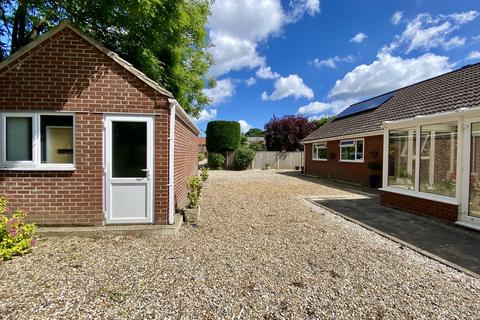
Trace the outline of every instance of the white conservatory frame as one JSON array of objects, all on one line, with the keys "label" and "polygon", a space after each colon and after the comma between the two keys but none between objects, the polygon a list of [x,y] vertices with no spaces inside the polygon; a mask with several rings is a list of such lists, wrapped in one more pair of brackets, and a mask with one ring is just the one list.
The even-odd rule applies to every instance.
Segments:
[{"label": "white conservatory frame", "polygon": [[[423,116],[395,121],[385,121],[383,125],[384,130],[383,149],[383,168],[382,187],[380,190],[439,202],[454,205],[458,205],[459,211],[457,224],[468,227],[480,230],[480,218],[478,218],[468,215],[469,205],[470,171],[470,154],[471,124],[475,122],[480,122],[480,107],[474,108],[462,108],[455,111]],[[420,181],[419,177],[420,167],[420,161],[415,161],[415,183],[414,190],[409,190],[388,186],[389,144],[389,131],[416,127],[416,149],[415,153],[416,157],[421,157],[420,149],[421,145],[420,141],[421,137],[421,126],[445,123],[447,122],[456,122],[458,125],[456,177],[456,188],[455,197],[451,197],[424,192],[420,192]]]}]

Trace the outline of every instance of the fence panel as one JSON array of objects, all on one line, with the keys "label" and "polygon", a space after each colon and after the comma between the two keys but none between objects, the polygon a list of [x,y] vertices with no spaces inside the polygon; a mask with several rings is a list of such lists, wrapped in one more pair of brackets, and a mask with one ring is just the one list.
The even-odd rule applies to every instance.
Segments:
[{"label": "fence panel", "polygon": [[303,151],[292,152],[266,151],[257,151],[254,160],[252,163],[252,169],[264,169],[267,163],[273,169],[295,169],[295,167],[303,167]]}]

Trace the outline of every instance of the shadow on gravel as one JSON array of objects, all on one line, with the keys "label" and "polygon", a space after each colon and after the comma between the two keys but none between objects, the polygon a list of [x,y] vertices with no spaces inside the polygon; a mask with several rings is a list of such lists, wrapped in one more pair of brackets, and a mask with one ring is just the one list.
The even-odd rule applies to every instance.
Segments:
[{"label": "shadow on gravel", "polygon": [[364,195],[365,194],[375,195],[379,193],[376,189],[366,187],[361,185],[337,180],[333,179],[323,178],[303,175],[300,171],[278,171],[275,173],[296,178],[313,183],[338,189],[344,191],[356,193]]}]

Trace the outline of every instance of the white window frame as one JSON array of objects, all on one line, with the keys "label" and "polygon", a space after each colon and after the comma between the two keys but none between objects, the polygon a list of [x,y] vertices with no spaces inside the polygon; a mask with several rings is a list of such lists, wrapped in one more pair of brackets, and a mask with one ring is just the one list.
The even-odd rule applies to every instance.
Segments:
[{"label": "white window frame", "polygon": [[[0,145],[0,170],[45,171],[75,171],[76,147],[75,113],[57,112],[2,112],[1,115],[0,129],[1,134]],[[46,115],[59,116],[71,116],[73,119],[73,163],[41,163],[41,138],[40,125],[41,117]],[[32,118],[32,161],[6,161],[6,117],[28,117]]]},{"label": "white window frame", "polygon": [[[460,205],[460,196],[462,192],[462,188],[461,184],[462,178],[461,174],[462,170],[462,164],[463,158],[461,153],[463,149],[463,119],[459,116],[448,116],[444,117],[440,115],[439,116],[426,119],[416,119],[413,121],[401,121],[386,125],[384,129],[384,143],[383,168],[383,186],[380,190],[406,195],[453,205]],[[425,192],[420,191],[420,181],[419,177],[420,171],[420,161],[419,161],[421,149],[421,127],[429,125],[447,123],[450,122],[457,122],[457,153],[456,176],[457,185],[456,186],[456,195],[453,197]],[[415,179],[414,190],[406,190],[388,185],[388,167],[389,163],[388,158],[389,142],[390,130],[400,130],[414,127],[416,136],[415,165],[414,169],[415,175]]]},{"label": "white window frame", "polygon": [[[351,139],[341,140],[339,143],[339,152],[340,150],[339,162],[347,162],[360,163],[364,163],[365,155],[365,143],[364,138],[358,138],[356,139]],[[343,159],[342,158],[342,148],[345,147],[354,147],[355,153],[355,160]],[[362,157],[361,159],[357,159],[357,144],[358,140],[362,142]],[[347,142],[352,140],[352,144],[348,145],[342,145],[343,142]]]},{"label": "white window frame", "polygon": [[317,161],[327,161],[328,159],[328,151],[325,159],[317,157],[317,153],[315,152],[316,148],[319,149],[323,149],[328,150],[327,147],[327,143],[325,142],[321,143],[316,143],[312,144],[312,160]]}]

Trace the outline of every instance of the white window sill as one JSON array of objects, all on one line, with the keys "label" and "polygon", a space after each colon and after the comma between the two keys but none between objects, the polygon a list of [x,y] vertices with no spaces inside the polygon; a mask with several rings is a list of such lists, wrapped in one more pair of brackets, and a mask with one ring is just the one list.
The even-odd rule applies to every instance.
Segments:
[{"label": "white window sill", "polygon": [[37,166],[33,167],[32,166],[28,167],[0,167],[0,171],[74,171],[77,169],[73,166]]},{"label": "white window sill", "polygon": [[326,161],[329,159],[318,159],[312,158],[313,161]]},{"label": "white window sill", "polygon": [[354,163],[364,163],[364,160],[339,160],[339,162]]},{"label": "white window sill", "polygon": [[465,227],[473,229],[478,230],[480,231],[480,225],[471,222],[465,221],[456,221],[455,224]]},{"label": "white window sill", "polygon": [[388,192],[404,195],[418,198],[428,200],[439,202],[452,205],[459,205],[459,201],[455,198],[448,197],[439,195],[430,194],[422,192],[419,192],[411,190],[406,190],[390,187],[383,187],[385,188],[380,188],[377,190]]}]

